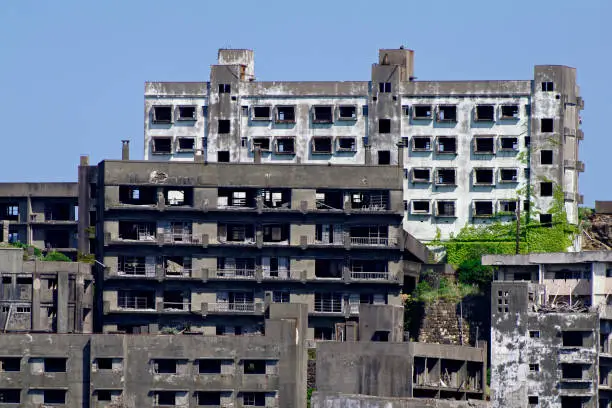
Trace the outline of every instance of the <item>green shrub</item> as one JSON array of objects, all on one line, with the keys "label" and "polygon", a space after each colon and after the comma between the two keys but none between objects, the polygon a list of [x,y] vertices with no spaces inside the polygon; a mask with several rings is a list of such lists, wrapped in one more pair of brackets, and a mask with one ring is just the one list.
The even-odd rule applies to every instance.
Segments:
[{"label": "green shrub", "polygon": [[64,254],[61,253],[56,251],[50,251],[41,259],[44,261],[54,261],[67,262],[71,262],[72,260]]},{"label": "green shrub", "polygon": [[488,286],[492,280],[493,274],[493,268],[490,266],[482,265],[480,258],[473,258],[471,259],[467,259],[462,262],[457,271],[459,282],[466,284],[473,284],[477,285],[481,288]]}]

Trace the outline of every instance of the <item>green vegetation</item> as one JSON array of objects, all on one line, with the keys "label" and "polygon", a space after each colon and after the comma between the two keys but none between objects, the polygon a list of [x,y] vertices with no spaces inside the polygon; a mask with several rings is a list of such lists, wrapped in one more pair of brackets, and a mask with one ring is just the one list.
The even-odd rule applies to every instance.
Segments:
[{"label": "green vegetation", "polygon": [[77,261],[79,262],[91,264],[94,264],[95,259],[95,255],[91,254],[84,254],[80,252],[78,252],[77,257]]},{"label": "green vegetation", "polygon": [[434,287],[430,282],[424,280],[418,283],[413,293],[405,300],[407,301],[429,303],[439,300],[458,301],[466,296],[479,294],[480,290],[477,285],[468,284],[459,282],[454,282],[447,278],[441,278]]},{"label": "green vegetation", "polygon": [[72,260],[67,256],[66,255],[56,251],[49,251],[42,259],[42,261],[54,261],[67,262],[71,262]]},{"label": "green vegetation", "polygon": [[310,408],[311,406],[311,401],[312,393],[316,390],[313,388],[308,388],[307,391],[307,407]]}]

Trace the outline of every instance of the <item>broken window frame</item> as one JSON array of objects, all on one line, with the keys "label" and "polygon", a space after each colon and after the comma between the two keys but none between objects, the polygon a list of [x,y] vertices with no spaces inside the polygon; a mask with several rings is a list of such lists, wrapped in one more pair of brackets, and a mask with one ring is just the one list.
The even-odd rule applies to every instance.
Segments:
[{"label": "broken window frame", "polygon": [[[499,171],[499,182],[502,183],[518,183],[519,179],[519,169],[517,168],[500,168]],[[504,179],[503,176],[504,172],[508,172],[506,171],[512,171],[514,172],[514,176],[510,179]]]},{"label": "broken window frame", "polygon": [[[357,119],[357,105],[339,105],[337,108],[337,119],[341,121],[356,121]],[[344,109],[352,109],[352,113],[351,116],[342,116],[342,110]]]},{"label": "broken window frame", "polygon": [[[502,151],[519,151],[519,137],[517,136],[500,136],[499,139],[499,150]],[[507,140],[512,140],[513,138],[514,142],[513,144],[512,142],[512,147],[504,147],[504,141]]]},{"label": "broken window frame", "polygon": [[[182,137],[182,136],[177,138],[176,145],[176,152],[191,152],[195,151],[195,145],[196,141],[194,137]],[[185,141],[186,140],[192,141],[191,142],[192,147],[191,148],[187,148],[181,147],[181,141]]]},{"label": "broken window frame", "polygon": [[[411,150],[414,152],[431,152],[433,149],[432,136],[413,136],[411,142]],[[420,148],[416,147],[417,138],[418,139],[426,139],[425,146],[427,147],[423,148]]]},{"label": "broken window frame", "polygon": [[[443,154],[456,155],[458,151],[457,141],[457,137],[455,136],[440,136],[436,137],[436,153],[439,154]],[[454,140],[454,150],[445,150],[443,149],[444,143],[440,143],[445,141],[446,140],[452,140],[450,139]]]},{"label": "broken window frame", "polygon": [[[312,154],[316,154],[329,155],[333,154],[334,146],[334,138],[331,136],[313,136],[310,143],[311,145],[311,150]],[[329,149],[327,150],[318,150],[315,148],[317,144],[317,141],[322,141],[324,140],[328,140],[329,142]]]},{"label": "broken window frame", "polygon": [[[165,155],[172,154],[173,150],[173,141],[171,136],[155,136],[151,138],[151,140],[152,148],[151,146],[152,154],[161,155]],[[168,140],[169,142],[169,150],[167,151],[159,151],[156,147],[156,141],[158,140]]]},{"label": "broken window frame", "polygon": [[[500,119],[503,120],[516,120],[520,118],[520,105],[516,104],[505,104],[500,106]],[[506,114],[508,109],[512,109],[513,112],[515,110],[512,115],[508,115]]]},{"label": "broken window frame", "polygon": [[[251,120],[254,121],[270,121],[272,117],[272,106],[268,105],[253,105],[255,106],[251,106]],[[267,108],[268,110],[268,115],[266,116],[257,116],[256,113],[258,109],[264,109]]]},{"label": "broken window frame", "polygon": [[[440,186],[456,186],[457,180],[457,169],[452,167],[443,167],[441,168],[436,168],[435,171],[435,185]],[[449,171],[452,170],[454,174],[453,181],[449,183],[447,182],[441,182],[440,179],[440,172],[443,171]]]},{"label": "broken window frame", "polygon": [[[437,217],[456,218],[456,210],[457,212],[456,200],[436,200],[435,203],[435,216]],[[452,206],[452,214],[447,214],[446,211],[441,212],[440,209],[440,205],[444,205],[445,207],[443,208],[451,208]]]},{"label": "broken window frame", "polygon": [[[498,201],[498,212],[501,213],[510,213],[515,214],[517,209],[518,201],[514,199],[503,199]],[[505,204],[514,204],[514,209],[512,209],[508,206]]]},{"label": "broken window frame", "polygon": [[[431,215],[432,206],[431,205],[431,201],[429,200],[411,200],[411,204],[410,211],[411,209],[411,214],[416,215]],[[427,203],[428,207],[428,210],[424,211],[425,210],[416,210],[415,208],[415,204],[418,203]]]},{"label": "broken window frame", "polygon": [[[315,124],[332,124],[334,120],[334,107],[331,105],[312,105],[312,122]],[[322,109],[329,110],[329,115],[325,114],[325,118],[319,118],[317,114],[317,110],[321,110]],[[323,113],[318,113],[321,115]]]},{"label": "broken window frame", "polygon": [[[415,120],[432,120],[434,116],[434,109],[432,105],[418,104],[412,106],[412,119]],[[422,112],[422,109],[427,109],[427,111],[428,115],[424,116],[418,116],[417,114],[418,112]]]},{"label": "broken window frame", "polygon": [[[275,154],[282,155],[295,155],[296,153],[296,145],[295,147],[296,138],[293,136],[279,136],[274,138],[274,150]],[[280,151],[279,148],[279,142],[281,142],[284,140],[291,140],[293,145],[293,149],[290,151]]]},{"label": "broken window frame", "polygon": [[[275,106],[275,123],[292,123],[292,124],[296,123],[296,106],[294,105],[279,105]],[[292,111],[292,119],[285,119],[285,116],[283,116],[283,119],[280,119],[280,109],[291,109]]]},{"label": "broken window frame", "polygon": [[[495,172],[494,168],[486,167],[475,167],[477,168],[473,168],[473,185],[476,186],[493,186],[495,183]],[[480,172],[490,172],[491,174],[491,181],[489,182],[480,182],[479,183],[477,173]]]},{"label": "broken window frame", "polygon": [[[156,124],[169,124],[173,123],[173,106],[171,105],[155,105],[152,107],[153,123]],[[170,114],[170,118],[168,119],[159,119],[157,118],[158,114],[156,109],[161,108],[169,109]]]},{"label": "broken window frame", "polygon": [[[357,149],[357,141],[356,137],[350,136],[340,136],[336,137],[336,152],[355,152]],[[349,138],[352,142],[352,144],[350,148],[342,147],[341,145],[341,141],[344,140],[349,140]]]},{"label": "broken window frame", "polygon": [[[431,179],[432,173],[431,168],[427,167],[417,167],[411,169],[411,175],[410,179],[412,183],[416,184],[417,183],[424,183],[428,184],[431,183]],[[428,172],[428,176],[425,180],[425,178],[417,178],[415,174],[416,171],[426,171]]]},{"label": "broken window frame", "polygon": [[[196,121],[197,119],[197,106],[195,105],[178,105],[176,109],[176,120],[179,121]],[[182,110],[186,108],[190,108],[193,109],[192,115],[190,116],[183,116],[182,114]]]},{"label": "broken window frame", "polygon": [[[496,139],[495,135],[475,135],[473,138],[473,153],[476,154],[486,154],[491,155],[496,153],[495,148],[496,142],[495,138]],[[491,139],[491,150],[479,150],[478,147],[478,141],[484,139]]]},{"label": "broken window frame", "polygon": [[[458,112],[457,111],[457,105],[451,104],[442,104],[437,106],[436,113],[436,121],[439,122],[456,122],[458,121],[457,116]],[[454,108],[454,117],[448,118],[446,118],[446,110],[451,108]]]},{"label": "broken window frame", "polygon": [[[473,200],[472,203],[472,217],[475,218],[489,218],[495,216],[495,204],[494,200]],[[478,204],[485,204],[490,205],[490,213],[483,213],[478,211]]]},{"label": "broken window frame", "polygon": [[[474,121],[479,122],[493,122],[495,121],[496,113],[496,106],[493,104],[477,104],[475,108],[474,109]],[[478,112],[482,108],[492,108],[492,115],[489,117],[481,117],[482,113]]]},{"label": "broken window frame", "polygon": [[[263,136],[264,137],[253,137],[251,140],[251,150],[255,152],[255,145],[259,145],[261,153],[262,152],[271,152],[271,139],[272,138]],[[258,141],[266,141],[267,143],[267,147],[263,147],[262,143],[258,143]]]}]

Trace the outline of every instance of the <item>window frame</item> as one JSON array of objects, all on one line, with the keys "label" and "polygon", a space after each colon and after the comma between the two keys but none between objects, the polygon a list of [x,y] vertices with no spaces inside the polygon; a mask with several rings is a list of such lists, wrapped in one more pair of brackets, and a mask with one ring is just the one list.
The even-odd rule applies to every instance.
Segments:
[{"label": "window frame", "polygon": [[[151,139],[151,153],[155,155],[169,155],[173,154],[173,137],[171,136],[152,136]],[[168,139],[169,141],[169,151],[158,151],[156,148],[156,140],[161,140],[163,139]]]},{"label": "window frame", "polygon": [[[174,122],[174,118],[173,105],[167,105],[163,104],[165,105],[153,105],[152,108],[152,116],[153,114],[152,120],[153,124],[171,124]],[[157,113],[156,109],[159,108],[168,108],[170,111],[170,119],[166,120],[163,120],[157,119]]]},{"label": "window frame", "polygon": [[[179,121],[197,121],[197,106],[195,105],[178,105],[176,108],[176,120]],[[193,109],[193,113],[191,117],[185,117],[181,115],[181,109],[183,109],[184,108],[191,108]]]},{"label": "window frame", "polygon": [[[296,153],[296,148],[295,144],[296,138],[295,136],[278,136],[274,138],[274,153],[278,155],[295,155]],[[279,151],[278,147],[279,147],[278,143],[282,140],[289,140],[290,138],[293,142],[293,149],[291,152],[285,151]]]},{"label": "window frame", "polygon": [[[272,120],[272,117],[273,109],[271,105],[252,105],[250,108],[250,119],[253,121],[259,121],[263,122]],[[268,108],[268,115],[267,117],[261,116],[257,116],[255,115],[256,109],[260,109],[258,108]]]},{"label": "window frame", "polygon": [[[415,200],[411,200],[410,205],[410,214],[413,215],[431,215],[432,213],[432,209],[431,200],[421,199],[417,199]],[[420,211],[415,210],[414,205],[416,202],[421,203],[427,202],[429,207],[427,211]]]}]

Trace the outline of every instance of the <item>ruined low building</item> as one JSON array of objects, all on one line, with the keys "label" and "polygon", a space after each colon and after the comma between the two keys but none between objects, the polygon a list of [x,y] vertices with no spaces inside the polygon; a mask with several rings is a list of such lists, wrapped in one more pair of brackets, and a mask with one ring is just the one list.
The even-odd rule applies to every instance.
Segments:
[{"label": "ruined low building", "polygon": [[493,407],[530,407],[541,406],[567,408],[580,407],[610,408],[612,404],[612,355],[610,351],[612,326],[612,253],[605,251],[576,253],[549,253],[511,256],[489,255],[483,257],[483,264],[495,266],[496,270],[491,295],[492,322],[491,335],[491,390]]},{"label": "ruined low building", "polygon": [[0,247],[0,333],[23,332],[75,333],[91,333],[93,329],[93,306],[94,292],[93,277],[90,264],[71,262],[24,260],[24,252],[21,248],[7,247]]},{"label": "ruined low building", "polygon": [[194,407],[235,407],[306,408],[306,365],[305,330],[307,317],[305,305],[293,304],[289,305],[271,305],[265,324],[266,335],[257,338],[226,336],[139,335],[111,334],[8,334],[0,336],[0,404],[30,408],[45,406],[61,406],[69,408],[100,407],[130,408],[151,406]]},{"label": "ruined low building", "polygon": [[[558,65],[536,65],[532,77],[520,80],[450,81],[418,81],[414,75],[414,51],[402,48],[398,49],[380,49],[377,62],[372,64],[370,77],[362,81],[256,81],[253,50],[222,48],[206,82],[146,82],[144,94],[144,159],[154,161],[186,161],[252,163],[258,160],[267,163],[373,164],[390,165],[401,163],[404,173],[405,229],[420,240],[444,239],[467,224],[486,224],[499,217],[510,220],[517,208],[543,223],[551,223],[550,209],[556,199],[563,202],[570,222],[578,223],[577,205],[583,201],[578,188],[578,176],[585,166],[578,158],[579,142],[583,139],[580,112],[584,107],[574,68]],[[395,147],[399,142],[408,149],[399,153]]]}]

